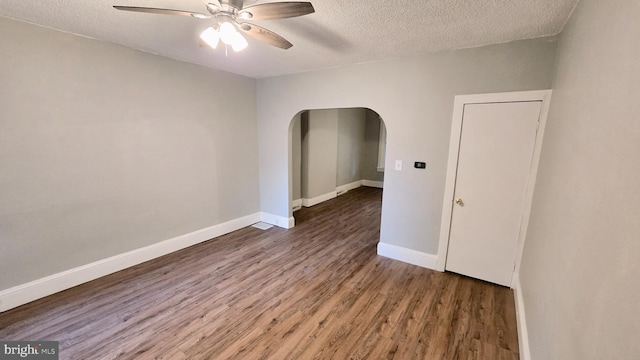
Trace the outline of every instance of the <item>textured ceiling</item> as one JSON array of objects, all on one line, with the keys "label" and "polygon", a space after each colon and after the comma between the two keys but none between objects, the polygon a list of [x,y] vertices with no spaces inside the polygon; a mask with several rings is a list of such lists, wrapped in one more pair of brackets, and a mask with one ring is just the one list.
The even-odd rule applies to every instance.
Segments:
[{"label": "textured ceiling", "polygon": [[[0,0],[0,15],[126,46],[197,64],[256,78],[301,72],[349,64],[396,58],[437,51],[472,47],[558,34],[579,0],[407,0],[403,1],[371,0],[352,1],[342,0],[312,0],[316,13],[297,18],[254,22],[277,33],[295,45],[288,51],[266,45],[248,37],[249,47],[241,53],[234,53],[230,48],[227,56],[221,46],[216,50],[199,47],[198,35],[213,21],[186,17],[126,12],[113,9],[112,5],[142,6],[206,12],[204,0]],[[257,3],[277,2],[275,0],[245,0],[245,7]]]}]

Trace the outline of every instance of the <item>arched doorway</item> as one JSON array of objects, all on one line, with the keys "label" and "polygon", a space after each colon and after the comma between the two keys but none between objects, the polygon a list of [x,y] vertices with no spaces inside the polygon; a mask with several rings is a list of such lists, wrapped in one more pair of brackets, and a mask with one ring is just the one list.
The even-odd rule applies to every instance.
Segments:
[{"label": "arched doorway", "polygon": [[367,108],[341,108],[339,109],[315,109],[301,111],[292,118],[289,129],[290,204],[290,208],[292,213],[303,207],[310,207],[362,186],[384,188],[384,159],[386,152],[386,128],[382,119],[377,112]]}]

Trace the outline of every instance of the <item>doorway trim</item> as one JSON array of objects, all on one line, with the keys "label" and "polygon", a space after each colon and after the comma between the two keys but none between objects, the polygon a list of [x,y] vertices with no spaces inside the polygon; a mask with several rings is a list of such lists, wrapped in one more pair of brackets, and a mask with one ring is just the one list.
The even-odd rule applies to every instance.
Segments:
[{"label": "doorway trim", "polygon": [[552,90],[538,90],[532,91],[463,95],[455,96],[449,150],[443,205],[438,251],[436,262],[436,269],[444,272],[449,244],[449,239],[456,179],[464,106],[468,104],[496,103],[509,102],[538,101],[542,102],[538,129],[534,145],[533,156],[524,200],[520,231],[517,243],[515,258],[514,277],[519,273],[520,265],[528,224],[543,138],[549,107]]}]

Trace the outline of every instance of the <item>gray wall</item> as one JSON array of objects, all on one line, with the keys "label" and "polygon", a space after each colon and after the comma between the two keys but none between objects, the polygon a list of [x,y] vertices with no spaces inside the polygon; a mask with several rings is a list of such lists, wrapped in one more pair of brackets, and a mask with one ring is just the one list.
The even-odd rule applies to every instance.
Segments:
[{"label": "gray wall", "polygon": [[338,132],[337,155],[337,168],[336,187],[362,180],[361,164],[361,160],[363,156],[363,147],[365,131],[365,109],[359,108],[354,108],[350,109],[338,109]]},{"label": "gray wall", "polygon": [[301,190],[303,198],[310,199],[335,191],[336,187],[337,169],[336,165],[338,142],[338,109],[328,109],[326,110],[314,110],[306,112],[307,117],[303,117],[302,134],[302,181]]},{"label": "gray wall", "polygon": [[301,185],[302,179],[301,180],[302,162],[302,123],[301,119],[302,113],[298,113],[292,120],[292,140],[291,138],[292,146],[292,172],[293,180],[292,184],[293,190],[293,200],[301,199],[302,197]]},{"label": "gray wall", "polygon": [[[453,103],[455,95],[461,94],[543,89],[551,87],[556,44],[554,38],[544,38],[449,52],[445,52],[409,58],[348,66],[306,73],[257,80],[260,177],[260,202],[262,211],[286,218],[292,216],[289,205],[292,194],[289,148],[290,130],[289,124],[295,114],[305,109],[365,107],[372,109],[382,116],[387,127],[387,145],[386,168],[392,168],[393,160],[400,159],[406,163],[404,171],[386,171],[380,241],[431,254],[437,253]],[[426,161],[427,170],[417,170],[408,165],[415,161]]]},{"label": "gray wall", "polygon": [[255,80],[184,63],[106,43],[0,18],[0,194],[0,290],[259,211]]},{"label": "gray wall", "polygon": [[638,359],[640,355],[640,305],[640,162],[637,157],[640,152],[640,41],[640,2],[632,0],[600,1],[582,0],[560,38],[557,69],[537,180],[531,217],[520,272],[532,358],[553,360],[614,359]]},{"label": "gray wall", "polygon": [[377,171],[378,159],[378,153],[380,138],[380,123],[381,121],[377,113],[367,108],[366,113],[364,141],[361,164],[362,180],[378,181],[382,182],[384,179],[384,172]]}]

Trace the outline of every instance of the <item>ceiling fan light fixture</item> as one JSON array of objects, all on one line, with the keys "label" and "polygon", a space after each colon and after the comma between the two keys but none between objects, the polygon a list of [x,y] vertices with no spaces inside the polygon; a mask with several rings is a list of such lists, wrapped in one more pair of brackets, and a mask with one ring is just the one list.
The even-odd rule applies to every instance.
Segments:
[{"label": "ceiling fan light fixture", "polygon": [[219,33],[220,39],[224,43],[228,45],[233,45],[237,32],[235,28],[231,23],[227,22],[223,22],[220,26]]},{"label": "ceiling fan light fixture", "polygon": [[199,19],[213,19],[214,25],[202,32],[200,45],[205,44],[215,49],[221,40],[225,45],[225,55],[227,46],[231,46],[236,51],[240,51],[247,47],[247,40],[241,35],[240,30],[244,33],[261,42],[286,50],[293,46],[289,41],[274,32],[251,23],[245,23],[244,20],[268,20],[290,18],[311,14],[316,11],[310,2],[302,1],[284,1],[262,4],[253,4],[247,7],[243,6],[244,0],[205,0],[207,12],[203,13],[185,10],[163,8],[113,5],[116,10],[155,14],[186,16]]},{"label": "ceiling fan light fixture", "polygon": [[244,37],[238,32],[236,32],[234,38],[232,45],[232,49],[236,52],[238,52],[244,50],[248,45],[248,43]]},{"label": "ceiling fan light fixture", "polygon": [[210,27],[206,29],[201,33],[200,38],[212,48],[215,49],[217,46],[220,40],[220,34],[214,28]]}]

